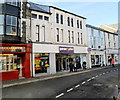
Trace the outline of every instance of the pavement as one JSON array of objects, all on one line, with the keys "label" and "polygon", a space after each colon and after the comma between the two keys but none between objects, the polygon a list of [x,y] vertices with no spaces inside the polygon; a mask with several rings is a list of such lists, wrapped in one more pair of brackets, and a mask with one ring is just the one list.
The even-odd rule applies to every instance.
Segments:
[{"label": "pavement", "polygon": [[15,86],[19,85],[26,84],[30,83],[35,82],[46,80],[57,78],[68,76],[75,75],[76,74],[85,73],[91,71],[97,70],[105,68],[108,68],[112,66],[105,66],[103,67],[93,68],[84,70],[80,70],[77,72],[67,72],[61,73],[51,74],[44,76],[39,76],[25,79],[19,79],[15,80],[3,81],[2,84],[2,88],[7,88],[8,87]]}]

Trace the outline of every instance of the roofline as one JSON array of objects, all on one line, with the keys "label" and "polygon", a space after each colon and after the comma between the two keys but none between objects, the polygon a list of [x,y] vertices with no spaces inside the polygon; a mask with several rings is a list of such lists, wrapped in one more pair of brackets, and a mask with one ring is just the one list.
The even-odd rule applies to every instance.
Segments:
[{"label": "roofline", "polygon": [[[118,30],[114,28],[109,26],[110,25],[106,25],[104,24],[103,26],[110,28],[114,30]],[[102,25],[101,24],[101,26],[102,26]]]},{"label": "roofline", "polygon": [[60,10],[73,15],[80,17],[84,19],[88,19],[86,18],[73,13],[67,11],[53,6],[48,6],[59,10]]},{"label": "roofline", "polygon": [[111,34],[118,35],[118,34],[110,32],[101,28],[87,24],[86,23],[86,27],[90,27],[98,30],[106,32]]},{"label": "roofline", "polygon": [[48,14],[53,14],[51,13],[42,11],[31,9],[29,10],[34,11],[45,13]]}]

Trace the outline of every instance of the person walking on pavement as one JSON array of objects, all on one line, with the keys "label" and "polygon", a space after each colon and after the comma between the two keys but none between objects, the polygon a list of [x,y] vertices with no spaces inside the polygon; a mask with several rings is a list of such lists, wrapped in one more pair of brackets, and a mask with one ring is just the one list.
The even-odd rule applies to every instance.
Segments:
[{"label": "person walking on pavement", "polygon": [[86,69],[86,61],[83,61],[83,65],[82,63],[83,69]]},{"label": "person walking on pavement", "polygon": [[70,71],[71,72],[73,72],[74,65],[71,61],[69,65]]},{"label": "person walking on pavement", "polygon": [[74,72],[77,72],[77,65],[75,61],[74,64]]},{"label": "person walking on pavement", "polygon": [[112,58],[111,63],[111,64],[113,68],[115,63],[113,59]]}]

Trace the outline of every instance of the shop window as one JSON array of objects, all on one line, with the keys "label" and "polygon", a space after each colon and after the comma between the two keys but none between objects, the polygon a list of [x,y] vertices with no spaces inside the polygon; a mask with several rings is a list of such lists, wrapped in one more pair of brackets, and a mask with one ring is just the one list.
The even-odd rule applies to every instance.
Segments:
[{"label": "shop window", "polygon": [[0,57],[0,72],[11,71],[17,70],[17,69],[21,64],[22,66],[21,62],[21,58],[16,55],[12,54],[1,54]]},{"label": "shop window", "polygon": [[47,71],[49,67],[49,54],[47,53],[39,53],[35,54],[35,59],[34,59],[35,61],[34,65],[35,69],[35,73],[47,73],[49,71]]},{"label": "shop window", "polygon": [[6,18],[6,34],[9,35],[17,35],[17,17],[7,15]]},{"label": "shop window", "polygon": [[95,65],[95,59],[94,55],[91,55],[91,64],[94,65]]}]

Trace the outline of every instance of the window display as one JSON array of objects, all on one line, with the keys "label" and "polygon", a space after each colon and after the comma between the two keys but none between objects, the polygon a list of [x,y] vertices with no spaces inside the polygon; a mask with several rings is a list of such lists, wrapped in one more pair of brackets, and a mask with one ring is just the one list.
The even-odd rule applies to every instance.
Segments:
[{"label": "window display", "polygon": [[39,54],[35,54],[35,64],[34,62],[35,66],[35,73],[47,73],[47,67],[49,67],[49,54],[45,53],[41,53]]},{"label": "window display", "polygon": [[19,57],[17,55],[11,54],[1,54],[0,57],[0,72],[10,71],[17,70],[17,68],[20,62],[18,60]]}]

